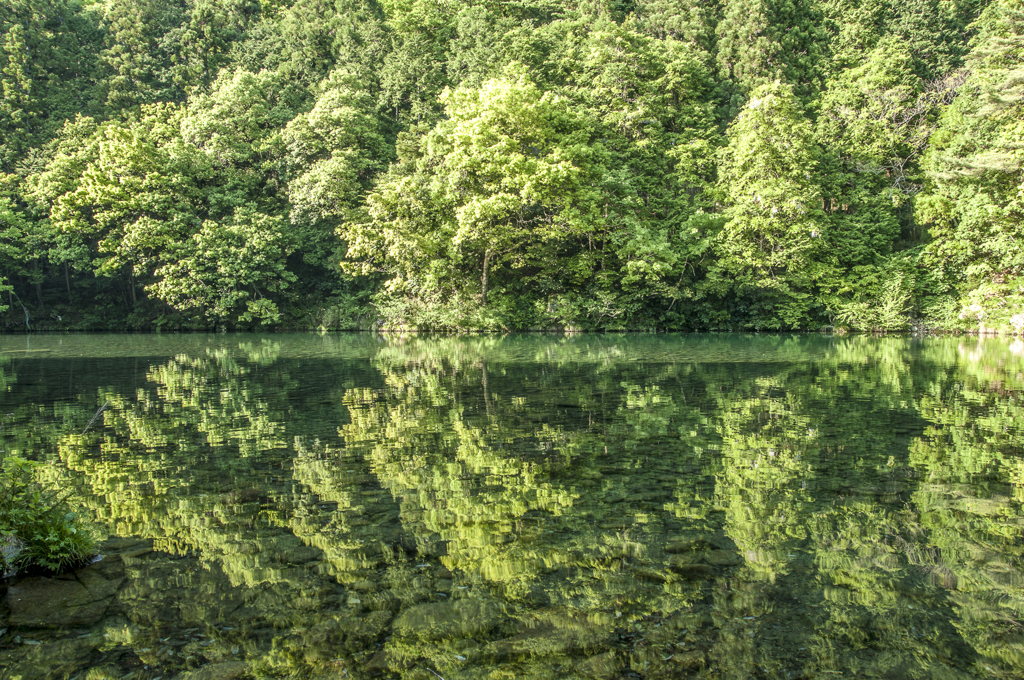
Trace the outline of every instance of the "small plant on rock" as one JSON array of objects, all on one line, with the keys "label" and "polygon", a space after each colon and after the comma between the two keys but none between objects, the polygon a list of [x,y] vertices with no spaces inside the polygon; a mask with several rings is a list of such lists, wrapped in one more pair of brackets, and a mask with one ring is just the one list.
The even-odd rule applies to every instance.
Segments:
[{"label": "small plant on rock", "polygon": [[61,573],[79,566],[96,554],[95,538],[82,526],[80,519],[69,507],[66,497],[40,484],[33,471],[38,464],[16,456],[4,457],[0,471],[0,575],[18,570],[35,569],[56,573]]}]

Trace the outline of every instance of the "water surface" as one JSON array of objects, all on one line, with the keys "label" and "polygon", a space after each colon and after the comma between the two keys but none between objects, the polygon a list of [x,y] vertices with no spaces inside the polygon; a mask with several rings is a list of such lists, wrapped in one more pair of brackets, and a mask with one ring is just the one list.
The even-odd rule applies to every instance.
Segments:
[{"label": "water surface", "polygon": [[14,578],[0,604],[0,678],[410,678],[1018,678],[1024,675],[1024,514],[1024,343],[1007,339],[704,335],[445,337],[220,335],[0,336],[2,448],[46,462],[40,476],[70,492],[100,537],[104,559],[66,579]]}]

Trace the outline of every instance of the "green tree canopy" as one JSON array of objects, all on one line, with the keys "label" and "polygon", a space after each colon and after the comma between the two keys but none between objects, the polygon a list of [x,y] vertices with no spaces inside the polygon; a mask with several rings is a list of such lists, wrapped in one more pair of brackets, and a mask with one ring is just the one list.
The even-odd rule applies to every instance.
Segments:
[{"label": "green tree canopy", "polygon": [[1024,278],[1024,251],[1019,247],[1020,227],[1024,211],[1024,168],[1021,141],[1024,137],[1024,10],[1016,3],[1002,0],[989,6],[978,22],[979,34],[968,57],[969,77],[952,104],[944,110],[938,130],[932,136],[924,164],[928,181],[925,195],[916,204],[918,219],[930,226],[933,239],[925,251],[928,263],[942,273],[960,294],[959,319],[984,325],[1006,324],[1008,318],[1024,312],[1024,296],[1019,289]]},{"label": "green tree canopy", "polygon": [[725,211],[729,219],[722,231],[721,258],[714,275],[718,286],[735,286],[739,295],[749,298],[752,306],[767,305],[774,307],[774,323],[782,327],[797,327],[813,321],[815,286],[830,274],[834,261],[829,249],[820,188],[817,176],[820,152],[814,141],[811,124],[803,115],[792,86],[777,82],[756,88],[728,132],[729,145],[723,149],[719,166],[719,187],[729,206]]}]

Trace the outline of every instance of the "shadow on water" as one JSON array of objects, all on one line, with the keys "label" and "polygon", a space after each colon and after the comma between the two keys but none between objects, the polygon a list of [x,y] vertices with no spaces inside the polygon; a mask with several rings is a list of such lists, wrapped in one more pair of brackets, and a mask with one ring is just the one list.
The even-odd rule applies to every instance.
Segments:
[{"label": "shadow on water", "polygon": [[[3,449],[40,460],[42,481],[70,489],[102,539],[103,559],[67,578],[12,578],[0,605],[0,677],[167,680],[285,677],[350,678],[1013,678],[1024,676],[1022,553],[1024,549],[1024,344],[1007,340],[778,336],[486,336],[482,337],[220,336],[41,336],[0,339]],[[108,401],[106,410],[83,435],[88,420]]]}]

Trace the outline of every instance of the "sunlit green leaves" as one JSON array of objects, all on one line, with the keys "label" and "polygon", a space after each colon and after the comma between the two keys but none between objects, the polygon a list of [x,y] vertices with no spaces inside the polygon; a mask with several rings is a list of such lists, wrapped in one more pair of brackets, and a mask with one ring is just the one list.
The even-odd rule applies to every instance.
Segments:
[{"label": "sunlit green leaves", "polygon": [[1009,317],[1024,310],[1020,286],[1024,271],[1024,261],[1018,244],[1021,218],[1024,213],[1021,188],[1024,183],[1020,141],[1024,135],[1024,90],[1021,86],[1024,46],[1021,9],[1012,2],[993,2],[979,20],[980,34],[968,61],[970,75],[956,100],[944,111],[939,128],[932,137],[925,165],[929,182],[926,195],[919,203],[917,219],[931,226],[932,242],[926,250],[927,261],[947,277],[959,294],[960,319],[965,325],[1009,328]]},{"label": "sunlit green leaves", "polygon": [[811,321],[813,287],[830,265],[821,195],[817,177],[818,150],[813,139],[810,123],[804,118],[790,86],[777,82],[756,89],[728,132],[729,144],[722,152],[719,169],[719,186],[730,205],[726,213],[730,219],[723,228],[722,258],[717,267],[721,278],[735,278],[740,295],[766,295],[777,308],[772,324],[796,327]]},{"label": "sunlit green leaves", "polygon": [[272,301],[264,298],[263,294],[283,291],[296,276],[287,270],[286,258],[296,247],[295,242],[284,235],[281,219],[238,207],[233,216],[216,221],[207,221],[184,242],[170,250],[178,256],[159,267],[153,272],[158,281],[149,288],[156,296],[181,309],[201,308],[209,316],[222,319],[228,318],[240,308],[244,310],[238,318],[246,322],[270,323],[280,319],[279,307]]},{"label": "sunlit green leaves", "polygon": [[[422,156],[412,164],[397,166],[368,200],[373,225],[349,227],[350,258],[365,258],[384,267],[396,266],[392,287],[470,287],[485,306],[492,269],[522,267],[536,261],[543,246],[601,232],[601,195],[594,185],[602,181],[607,156],[601,144],[592,139],[594,123],[585,114],[551,93],[544,94],[520,71],[505,78],[488,81],[479,89],[459,88],[444,95],[448,116],[419,142]],[[585,258],[578,265],[588,268]]]}]

